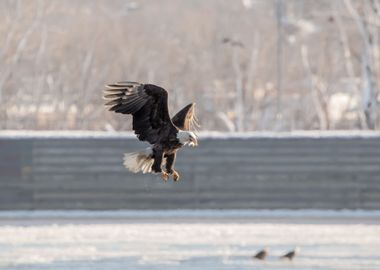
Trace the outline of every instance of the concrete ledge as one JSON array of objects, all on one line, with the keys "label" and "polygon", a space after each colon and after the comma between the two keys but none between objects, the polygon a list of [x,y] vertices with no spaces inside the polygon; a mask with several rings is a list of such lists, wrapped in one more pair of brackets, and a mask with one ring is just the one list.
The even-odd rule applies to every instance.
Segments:
[{"label": "concrete ledge", "polygon": [[34,132],[2,131],[0,135],[0,209],[6,210],[63,209],[111,210],[120,209],[305,209],[357,209],[380,210],[380,136],[378,132],[357,133],[353,132],[343,134],[306,132],[298,133],[265,133],[239,134],[201,133],[200,148],[195,149],[185,148],[179,152],[176,167],[183,177],[179,183],[169,182],[164,184],[159,177],[154,175],[131,174],[122,167],[122,154],[145,147],[144,143],[138,142],[133,133],[79,132]]}]

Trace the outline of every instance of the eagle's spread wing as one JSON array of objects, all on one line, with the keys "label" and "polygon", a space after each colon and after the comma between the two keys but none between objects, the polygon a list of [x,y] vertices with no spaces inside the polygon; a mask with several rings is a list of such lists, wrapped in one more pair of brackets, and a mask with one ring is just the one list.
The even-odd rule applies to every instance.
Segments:
[{"label": "eagle's spread wing", "polygon": [[195,103],[191,103],[186,106],[177,113],[172,119],[173,124],[177,127],[182,130],[189,131],[196,131],[199,127],[198,121],[195,112]]},{"label": "eagle's spread wing", "polygon": [[134,82],[121,82],[113,84],[107,85],[104,94],[104,98],[109,101],[104,105],[110,106],[109,110],[124,114],[133,114],[133,129],[140,141],[147,141],[152,144],[156,143],[159,140],[160,136],[168,135],[169,131],[175,129],[169,115],[167,102],[168,98],[168,94],[166,90],[155,85],[149,84],[142,84]]}]

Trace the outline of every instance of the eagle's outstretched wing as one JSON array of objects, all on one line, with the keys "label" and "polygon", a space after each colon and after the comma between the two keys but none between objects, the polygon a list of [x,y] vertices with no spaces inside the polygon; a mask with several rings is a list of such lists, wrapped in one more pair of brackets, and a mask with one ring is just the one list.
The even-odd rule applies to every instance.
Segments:
[{"label": "eagle's outstretched wing", "polygon": [[118,113],[133,115],[133,129],[140,141],[147,141],[152,144],[156,143],[160,138],[160,136],[167,136],[170,130],[176,129],[171,120],[168,111],[168,107],[167,103],[168,99],[168,94],[166,90],[155,85],[149,84],[142,84],[134,82],[118,82],[118,83],[107,85],[104,91],[104,98],[109,101],[104,105],[110,106],[109,110]]},{"label": "eagle's outstretched wing", "polygon": [[191,103],[186,106],[177,113],[172,119],[173,124],[177,127],[182,130],[189,131],[194,131],[196,132],[199,127],[198,121],[195,112],[195,103]]}]

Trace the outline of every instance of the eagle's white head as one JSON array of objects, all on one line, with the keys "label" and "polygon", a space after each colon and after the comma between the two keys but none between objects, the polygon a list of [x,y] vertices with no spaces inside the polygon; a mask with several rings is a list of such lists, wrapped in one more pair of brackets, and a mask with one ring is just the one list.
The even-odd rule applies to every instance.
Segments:
[{"label": "eagle's white head", "polygon": [[179,130],[177,134],[177,138],[183,146],[184,145],[188,145],[194,147],[198,145],[197,137],[194,132],[188,131]]}]

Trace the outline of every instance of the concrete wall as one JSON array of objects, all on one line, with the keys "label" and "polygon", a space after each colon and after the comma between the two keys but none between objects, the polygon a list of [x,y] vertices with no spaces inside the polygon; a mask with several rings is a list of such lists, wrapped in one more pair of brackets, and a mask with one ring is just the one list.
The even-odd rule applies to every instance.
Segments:
[{"label": "concrete wall", "polygon": [[145,146],[129,135],[114,136],[102,135],[63,135],[45,136],[42,132],[28,136],[0,134],[0,209],[164,209],[193,208],[290,209],[308,208],[323,209],[380,209],[380,136],[312,136],[308,135],[296,136],[247,136],[243,138],[214,138],[205,136],[201,139],[199,148],[181,150],[177,158],[176,169],[181,173],[182,179],[177,184],[171,181],[164,183],[159,176],[128,173],[122,166],[122,154]]}]

